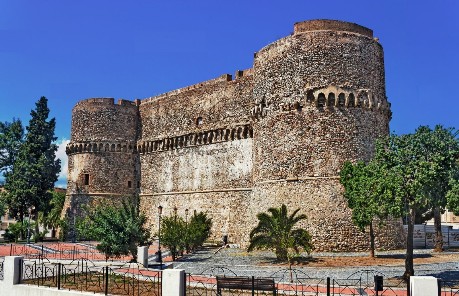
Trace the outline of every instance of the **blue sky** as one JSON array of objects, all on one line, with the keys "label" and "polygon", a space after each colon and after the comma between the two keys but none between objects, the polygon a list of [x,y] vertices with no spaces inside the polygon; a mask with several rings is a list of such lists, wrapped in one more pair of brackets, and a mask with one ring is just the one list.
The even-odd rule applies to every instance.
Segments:
[{"label": "blue sky", "polygon": [[[119,1],[87,0],[71,1],[56,0],[42,1],[0,0],[0,121],[11,121],[13,117],[20,118],[27,125],[30,111],[40,96],[48,97],[51,114],[57,121],[56,134],[62,147],[58,154],[66,165],[63,146],[70,136],[71,109],[78,100],[93,97],[109,97],[129,99],[144,98],[213,78],[225,73],[233,74],[236,70],[250,68],[253,61],[253,53],[270,43],[291,33],[295,22],[312,19],[336,19],[353,22],[371,28],[384,46],[387,96],[392,105],[393,118],[390,127],[397,134],[413,132],[418,125],[441,125],[459,128],[458,97],[455,91],[459,81],[459,0],[419,1],[387,0],[383,1],[305,1],[174,1]],[[65,166],[59,181],[59,185],[65,185]]]}]

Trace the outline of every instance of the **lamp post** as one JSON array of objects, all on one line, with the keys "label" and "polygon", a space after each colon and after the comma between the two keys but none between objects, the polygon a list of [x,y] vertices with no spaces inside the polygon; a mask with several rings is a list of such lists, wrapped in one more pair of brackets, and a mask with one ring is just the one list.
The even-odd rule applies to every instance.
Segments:
[{"label": "lamp post", "polygon": [[28,223],[27,227],[28,225],[27,232],[27,244],[30,244],[30,229],[31,219],[31,215],[32,207],[29,207],[28,210]]},{"label": "lamp post", "polygon": [[162,268],[162,262],[161,245],[160,241],[161,233],[160,235],[161,227],[161,219],[162,211],[163,207],[161,206],[162,205],[158,206],[158,212],[159,216],[158,221],[158,249],[157,253],[158,255],[157,262],[159,262],[160,266],[160,271]]},{"label": "lamp post", "polygon": [[185,223],[186,221],[185,228],[185,243],[186,241],[185,247],[187,254],[189,251],[188,238],[188,234],[187,219],[189,211],[188,209],[189,208],[185,209]]},{"label": "lamp post", "polygon": [[76,241],[76,212],[77,214],[76,208],[73,208],[73,228],[72,243],[75,243]]}]

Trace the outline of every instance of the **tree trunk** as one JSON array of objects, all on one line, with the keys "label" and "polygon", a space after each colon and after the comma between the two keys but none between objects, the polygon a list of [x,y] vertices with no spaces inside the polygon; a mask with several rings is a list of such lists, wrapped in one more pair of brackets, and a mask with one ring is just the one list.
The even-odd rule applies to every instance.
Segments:
[{"label": "tree trunk", "polygon": [[[24,239],[24,227],[22,227],[21,228],[19,236],[19,239],[22,240]],[[22,226],[24,226],[24,216],[22,212],[19,214],[20,218],[20,222]],[[16,239],[17,241],[17,238]]]},{"label": "tree trunk", "polygon": [[370,257],[373,258],[375,257],[375,238],[373,226],[373,223],[370,223],[369,227],[370,245]]},{"label": "tree trunk", "polygon": [[284,262],[288,260],[287,251],[286,249],[278,247],[279,248],[276,248],[275,252],[277,260],[280,261]]},{"label": "tree trunk", "polygon": [[403,275],[404,280],[409,280],[409,277],[414,275],[413,254],[413,235],[414,231],[415,215],[416,214],[415,209],[410,207],[409,212],[407,224],[407,241],[406,250],[405,267],[405,271]]},{"label": "tree trunk", "polygon": [[34,241],[36,243],[37,243],[39,238],[39,228],[38,217],[38,213],[37,211],[34,217],[35,222],[35,226]]},{"label": "tree trunk", "polygon": [[443,238],[441,226],[441,215],[440,208],[435,206],[434,211],[434,216],[435,236],[435,241],[434,252],[443,252]]}]

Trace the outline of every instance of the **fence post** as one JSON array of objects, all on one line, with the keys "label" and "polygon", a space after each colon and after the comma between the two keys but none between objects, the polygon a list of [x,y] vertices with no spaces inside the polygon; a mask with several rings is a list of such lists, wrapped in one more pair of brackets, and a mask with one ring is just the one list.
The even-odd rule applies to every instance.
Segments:
[{"label": "fence post", "polygon": [[330,281],[330,277],[327,277],[327,296],[330,296],[331,295],[330,291],[331,293]]},{"label": "fence post", "polygon": [[252,296],[256,295],[255,294],[255,280],[253,275],[252,277]]},{"label": "fence post", "polygon": [[57,287],[59,291],[61,287],[61,263],[58,263],[57,280]]},{"label": "fence post", "polygon": [[407,296],[408,296],[412,295],[410,293],[410,277],[408,277],[407,282]]},{"label": "fence post", "polygon": [[109,277],[108,272],[109,268],[107,265],[105,268],[105,276],[106,274],[105,281],[105,295],[108,295],[108,289]]},{"label": "fence post", "polygon": [[9,257],[5,257],[5,259],[3,263],[4,272],[3,283],[3,287],[6,289],[10,289],[11,286],[18,284],[20,284],[22,280],[23,266],[23,257],[19,256],[7,256]]},{"label": "fence post", "polygon": [[175,296],[182,296],[186,295],[186,287],[184,284],[186,280],[184,279],[185,275],[184,270],[178,269],[166,269],[161,272],[161,288],[162,290],[160,295]]},{"label": "fence post", "polygon": [[183,284],[184,284],[185,295],[186,295],[187,285],[187,273],[184,273],[184,280]]}]

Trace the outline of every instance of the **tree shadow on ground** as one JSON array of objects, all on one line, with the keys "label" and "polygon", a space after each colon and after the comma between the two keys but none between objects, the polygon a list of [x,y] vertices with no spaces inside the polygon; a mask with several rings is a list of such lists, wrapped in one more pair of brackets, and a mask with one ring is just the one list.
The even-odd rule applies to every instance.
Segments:
[{"label": "tree shadow on ground", "polygon": [[[300,257],[295,257],[292,261],[292,265],[307,265],[311,263],[317,263],[324,262],[323,258],[318,257],[308,256],[298,256]],[[267,264],[284,265],[288,266],[288,262],[284,261],[277,260],[277,258],[276,258],[264,256],[260,258],[261,262],[261,264]]]},{"label": "tree shadow on ground", "polygon": [[419,270],[415,270],[415,275],[424,276],[431,276],[442,279],[442,280],[447,281],[458,281],[455,286],[459,285],[459,270]]},{"label": "tree shadow on ground", "polygon": [[[379,254],[374,256],[377,258],[390,259],[405,259],[405,254]],[[414,253],[413,258],[429,258],[433,257],[432,254],[415,254]]]}]

